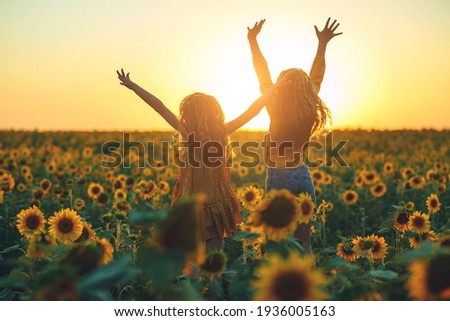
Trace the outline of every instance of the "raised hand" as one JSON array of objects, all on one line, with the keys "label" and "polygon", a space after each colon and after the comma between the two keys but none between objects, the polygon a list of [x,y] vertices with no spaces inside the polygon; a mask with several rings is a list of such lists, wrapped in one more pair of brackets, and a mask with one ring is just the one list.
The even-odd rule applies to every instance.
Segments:
[{"label": "raised hand", "polygon": [[122,67],[121,71],[120,73],[117,69],[116,71],[118,75],[119,80],[121,81],[120,85],[122,85],[130,89],[132,89],[132,87],[134,84],[131,80],[129,76],[130,73],[125,74],[125,73]]},{"label": "raised hand", "polygon": [[331,18],[328,18],[325,26],[322,31],[318,31],[320,30],[315,25],[314,27],[318,38],[320,43],[326,44],[334,37],[342,34],[342,32],[338,33],[334,33],[339,26],[340,24],[335,19],[331,25],[329,25],[330,19]]},{"label": "raised hand", "polygon": [[254,24],[253,28],[251,28],[247,27],[248,31],[247,37],[249,40],[252,39],[256,39],[256,37],[259,33],[261,30],[263,25],[266,20],[264,19],[263,19]]}]

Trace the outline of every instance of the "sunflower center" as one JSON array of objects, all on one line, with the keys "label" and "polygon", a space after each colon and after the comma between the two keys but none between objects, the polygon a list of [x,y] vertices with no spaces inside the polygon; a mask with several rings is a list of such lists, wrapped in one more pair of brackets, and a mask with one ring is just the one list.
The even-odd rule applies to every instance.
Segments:
[{"label": "sunflower center", "polygon": [[98,199],[98,202],[102,203],[106,203],[108,200],[108,195],[106,194],[101,194]]},{"label": "sunflower center", "polygon": [[100,192],[100,188],[96,186],[95,185],[92,189],[92,193],[94,194],[98,194]]},{"label": "sunflower center", "polygon": [[278,276],[274,281],[273,290],[274,293],[277,298],[283,301],[292,301],[301,299],[305,297],[309,286],[309,282],[304,275],[296,271],[287,271]]},{"label": "sunflower center", "polygon": [[62,218],[58,225],[58,229],[63,233],[65,234],[70,233],[73,229],[73,224],[72,220],[66,218]]},{"label": "sunflower center", "polygon": [[366,177],[366,179],[370,181],[374,179],[374,175],[372,174],[368,174]]},{"label": "sunflower center", "polygon": [[301,207],[302,213],[305,215],[310,213],[311,211],[311,206],[308,202],[304,201],[303,203],[302,201]]},{"label": "sunflower center", "polygon": [[45,190],[48,189],[49,185],[49,182],[48,181],[44,181],[42,184],[42,188]]},{"label": "sunflower center", "polygon": [[219,253],[215,253],[215,254],[210,255],[202,266],[202,269],[211,273],[216,273],[221,271],[224,267],[225,261],[225,257],[223,254]]},{"label": "sunflower center", "polygon": [[374,247],[374,243],[372,241],[368,240],[369,241],[363,241],[361,245],[361,248],[364,250],[369,250],[373,248]]},{"label": "sunflower center", "polygon": [[348,193],[347,195],[346,193],[346,198],[348,201],[352,201],[354,198],[354,194],[352,193]]},{"label": "sunflower center", "polygon": [[381,247],[380,243],[379,242],[375,242],[371,250],[373,252],[371,253],[376,253],[380,251]]},{"label": "sunflower center", "polygon": [[419,217],[415,217],[413,220],[413,225],[418,228],[424,227],[425,223],[425,221],[420,215]]},{"label": "sunflower center", "polygon": [[353,255],[354,253],[353,249],[352,248],[348,246],[344,246],[342,249],[343,253],[346,255]]},{"label": "sunflower center", "polygon": [[40,223],[40,220],[38,216],[36,215],[31,215],[27,217],[26,221],[26,225],[29,230],[36,230]]},{"label": "sunflower center", "polygon": [[450,247],[450,238],[448,238],[444,239],[441,243],[441,245],[446,247]]},{"label": "sunflower center", "polygon": [[266,209],[261,212],[262,219],[269,225],[276,228],[281,228],[286,226],[290,224],[295,214],[295,206],[292,202],[287,199],[281,197],[277,197],[272,201]]},{"label": "sunflower center", "polygon": [[407,212],[400,212],[397,217],[397,222],[402,225],[403,225],[407,224],[409,220],[409,216]]},{"label": "sunflower center", "polygon": [[248,202],[250,202],[254,200],[255,198],[255,194],[252,192],[247,192],[245,195],[245,200]]},{"label": "sunflower center", "polygon": [[380,185],[378,185],[377,187],[376,185],[375,192],[380,193],[383,189],[384,188]]},{"label": "sunflower center", "polygon": [[436,199],[432,199],[430,202],[430,206],[433,208],[436,208],[437,207],[437,203]]},{"label": "sunflower center", "polygon": [[447,272],[450,270],[450,255],[442,255],[444,256],[437,257],[430,260],[429,264],[429,268],[427,278],[427,283],[429,291],[434,294],[437,294],[446,289],[450,288],[450,273]]}]

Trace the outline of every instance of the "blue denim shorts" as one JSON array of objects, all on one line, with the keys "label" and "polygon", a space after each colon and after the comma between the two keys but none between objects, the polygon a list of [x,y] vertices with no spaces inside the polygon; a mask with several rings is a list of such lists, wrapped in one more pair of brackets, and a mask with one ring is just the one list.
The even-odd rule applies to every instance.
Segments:
[{"label": "blue denim shorts", "polygon": [[305,166],[301,166],[301,167],[289,169],[283,169],[269,168],[267,169],[266,188],[266,192],[272,189],[285,189],[289,190],[292,194],[297,195],[301,193],[310,193],[312,200],[316,205],[316,199],[314,187],[308,168]]}]

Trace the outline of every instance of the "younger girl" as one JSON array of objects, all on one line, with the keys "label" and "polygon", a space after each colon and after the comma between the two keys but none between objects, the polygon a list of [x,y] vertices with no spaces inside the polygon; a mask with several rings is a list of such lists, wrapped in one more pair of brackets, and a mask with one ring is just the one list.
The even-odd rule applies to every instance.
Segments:
[{"label": "younger girl", "polygon": [[[309,75],[302,70],[297,68],[288,69],[281,72],[279,77],[283,77],[290,80],[290,84],[282,88],[279,92],[266,106],[271,121],[270,126],[270,138],[278,148],[271,148],[268,152],[271,162],[276,166],[268,167],[267,174],[266,189],[287,189],[295,195],[306,192],[310,194],[314,203],[316,202],[314,187],[307,167],[295,158],[306,151],[309,139],[321,131],[329,118],[331,118],[330,111],[320,98],[318,94],[325,70],[325,52],[328,42],[334,37],[342,33],[334,33],[340,24],[335,21],[329,26],[330,19],[328,19],[324,29],[320,32],[315,25],[315,29],[319,42],[317,53]],[[252,54],[254,67],[260,84],[262,94],[273,85],[267,63],[261,52],[256,38],[266,20],[262,20],[247,31]],[[299,224],[294,234],[307,252],[311,253],[310,234],[310,224]]]},{"label": "younger girl", "polygon": [[[226,147],[229,135],[241,127],[259,113],[267,101],[281,85],[284,81],[279,81],[276,85],[272,86],[243,113],[235,119],[227,123],[224,122],[224,115],[220,105],[214,97],[201,93],[195,93],[184,98],[180,105],[180,117],[178,118],[157,98],[130,80],[129,73],[127,74],[122,70],[117,72],[121,84],[132,90],[158,113],[176,130],[184,137],[193,137],[197,146],[206,147],[205,143],[215,147],[211,152],[215,157],[211,162],[197,153],[185,156],[186,166],[179,167],[179,176],[173,192],[172,206],[181,198],[201,193],[207,196],[202,208],[202,238],[206,243],[206,251],[219,250],[222,246],[223,238],[230,235],[236,230],[236,226],[240,221],[240,207],[230,183],[230,168],[226,166]],[[204,157],[205,150],[200,149]]]}]

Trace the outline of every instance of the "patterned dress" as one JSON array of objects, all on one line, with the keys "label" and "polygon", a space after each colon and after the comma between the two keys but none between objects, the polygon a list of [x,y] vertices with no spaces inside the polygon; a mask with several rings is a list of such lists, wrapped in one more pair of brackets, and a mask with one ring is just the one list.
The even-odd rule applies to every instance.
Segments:
[{"label": "patterned dress", "polygon": [[226,166],[226,161],[221,161],[222,165],[218,167],[205,167],[207,166],[194,167],[188,166],[179,168],[178,180],[173,190],[172,206],[184,197],[200,194],[206,195],[206,199],[202,207],[202,214],[201,218],[202,224],[202,240],[218,239],[222,239],[234,233],[240,220],[240,206],[235,193],[231,186],[231,179],[230,168]]}]

